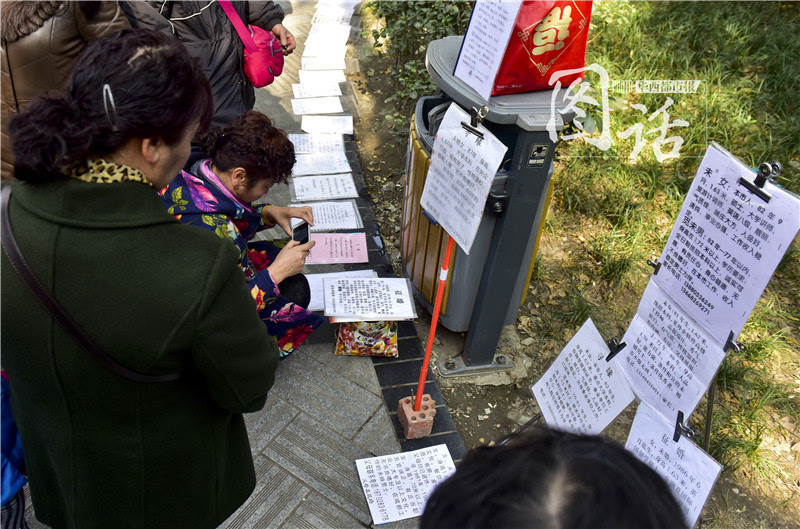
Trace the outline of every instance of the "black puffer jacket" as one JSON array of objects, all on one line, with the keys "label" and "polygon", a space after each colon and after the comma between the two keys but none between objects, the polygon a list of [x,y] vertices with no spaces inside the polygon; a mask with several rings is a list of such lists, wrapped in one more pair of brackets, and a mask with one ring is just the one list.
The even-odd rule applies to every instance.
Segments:
[{"label": "black puffer jacket", "polygon": [[[197,58],[210,83],[215,105],[213,124],[224,125],[232,121],[235,116],[253,108],[255,100],[254,88],[246,77],[243,70],[243,44],[230,21],[216,1],[160,1],[143,2],[137,1],[124,1],[120,3],[132,26],[151,28],[174,34],[182,41],[191,55]],[[231,3],[244,22],[269,30],[283,20],[284,14],[280,6],[271,1],[235,1]]]}]

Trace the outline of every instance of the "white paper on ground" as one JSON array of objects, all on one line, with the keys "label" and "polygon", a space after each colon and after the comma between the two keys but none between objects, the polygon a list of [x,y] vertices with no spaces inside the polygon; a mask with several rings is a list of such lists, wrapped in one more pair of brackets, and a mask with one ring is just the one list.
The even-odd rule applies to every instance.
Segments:
[{"label": "white paper on ground", "polygon": [[439,482],[450,476],[456,469],[446,445],[442,444],[418,450],[385,456],[356,460],[357,469],[374,524],[381,524],[422,515],[428,497]]},{"label": "white paper on ground", "polygon": [[346,66],[345,63],[344,56],[324,56],[322,57],[303,57],[301,60],[301,66],[303,70],[311,71],[312,70],[344,70]]},{"label": "white paper on ground", "polygon": [[293,143],[296,154],[306,154],[330,152],[345,152],[344,141],[342,135],[332,134],[288,134],[289,140]]},{"label": "white paper on ground", "polygon": [[324,285],[323,280],[327,278],[329,279],[344,278],[357,278],[355,277],[370,278],[377,277],[377,272],[371,269],[359,270],[338,272],[322,273],[304,274],[309,283],[311,294],[311,299],[307,310],[314,311],[322,311],[324,307],[323,291]]},{"label": "white paper on ground", "polygon": [[290,99],[294,115],[317,114],[333,114],[343,112],[343,108],[339,97],[320,97],[318,98]]},{"label": "white paper on ground", "polygon": [[383,321],[416,319],[416,311],[408,280],[401,278],[342,278],[324,280],[324,299],[325,305],[324,314],[329,317],[352,319],[362,321]]},{"label": "white paper on ground", "polygon": [[614,364],[605,360],[609,353],[608,347],[592,321],[588,319],[573,337],[541,378],[533,385],[532,390],[548,426],[582,434],[599,434],[633,401],[634,396],[620,369]]},{"label": "white paper on ground", "polygon": [[721,471],[721,465],[688,439],[681,435],[677,443],[673,441],[675,425],[667,422],[643,402],[637,410],[625,448],[632,452],[636,457],[656,471],[669,485],[684,514],[688,527],[694,527],[711,490]]},{"label": "white paper on ground", "polygon": [[300,83],[305,85],[314,84],[321,84],[344,83],[346,78],[343,70],[300,70],[298,71]]},{"label": "white paper on ground", "polygon": [[420,202],[423,209],[435,219],[458,244],[464,252],[468,255],[476,235],[493,179],[508,148],[480,124],[479,129],[484,135],[483,139],[461,127],[463,121],[470,122],[470,116],[456,104],[451,104],[444,116],[436,136],[430,164]]},{"label": "white paper on ground", "polygon": [[351,173],[344,173],[342,174],[320,175],[296,177],[292,178],[290,182],[291,200],[296,201],[330,200],[352,198],[358,198],[358,191]]},{"label": "white paper on ground", "polygon": [[327,174],[342,173],[350,171],[351,167],[344,151],[332,151],[319,153],[299,154],[295,155],[296,160],[292,170],[292,176],[301,176],[317,174]]},{"label": "white paper on ground", "polygon": [[[317,202],[291,204],[294,206],[311,206],[314,219],[314,226],[310,226],[310,232],[323,232],[343,230],[358,230],[363,228],[363,222],[359,213],[355,200],[343,200],[339,201]],[[299,219],[292,219],[292,227],[301,222]]]},{"label": "white paper on ground", "polygon": [[293,94],[295,98],[309,98],[335,96],[341,96],[342,92],[338,83],[301,84],[296,83],[292,85]]},{"label": "white paper on ground", "polygon": [[305,115],[304,115],[301,121],[301,129],[305,132],[309,133],[332,134],[353,134],[353,118],[351,115],[343,116]]}]

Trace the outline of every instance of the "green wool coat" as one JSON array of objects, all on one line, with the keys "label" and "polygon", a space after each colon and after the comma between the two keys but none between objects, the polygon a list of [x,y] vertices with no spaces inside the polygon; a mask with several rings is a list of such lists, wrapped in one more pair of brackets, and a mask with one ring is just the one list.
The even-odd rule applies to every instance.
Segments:
[{"label": "green wool coat", "polygon": [[144,374],[186,373],[180,381],[164,383],[135,383],[96,363],[48,314],[14,272],[4,253],[2,260],[2,363],[10,378],[12,409],[21,433],[33,501],[38,519],[53,528],[214,528],[247,499],[255,484],[254,468],[242,413],[261,409],[274,379],[278,356],[277,344],[267,334],[237,263],[235,246],[211,233],[181,223],[166,212],[154,189],[141,183],[95,184],[72,180],[35,186],[13,182],[10,210],[11,225],[22,252],[48,290],[101,347],[122,365]]}]

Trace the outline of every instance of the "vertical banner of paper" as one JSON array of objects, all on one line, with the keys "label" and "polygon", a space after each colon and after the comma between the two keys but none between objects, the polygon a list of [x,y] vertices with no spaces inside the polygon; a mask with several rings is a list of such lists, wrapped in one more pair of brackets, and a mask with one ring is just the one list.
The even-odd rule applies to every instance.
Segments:
[{"label": "vertical banner of paper", "polygon": [[673,441],[674,425],[666,422],[643,402],[637,410],[625,448],[630,451],[640,460],[655,470],[668,484],[684,513],[688,527],[694,526],[721,470],[721,466],[692,442],[681,436],[677,442]]},{"label": "vertical banner of paper", "polygon": [[588,319],[559,355],[547,371],[533,386],[532,390],[548,426],[582,434],[598,434],[632,402],[634,395],[617,365],[605,360],[610,351],[592,321]]},{"label": "vertical banner of paper", "polygon": [[470,122],[470,116],[453,102],[447,110],[436,135],[430,164],[420,201],[422,208],[436,220],[468,255],[476,236],[492,181],[507,150],[506,146],[484,127],[478,126],[485,137],[481,138],[462,127],[461,122]]},{"label": "vertical banner of paper", "polygon": [[695,320],[706,328],[723,345],[731,332],[737,337],[785,252],[800,228],[800,199],[769,183],[763,189],[772,196],[767,203],[738,182],[740,177],[753,182],[755,174],[731,155],[712,144],[708,149],[699,167],[660,259],[661,268],[655,278],[657,284]]},{"label": "vertical banner of paper", "polygon": [[455,68],[454,76],[462,80],[482,97],[484,101],[488,101],[521,5],[522,0],[476,0]]}]

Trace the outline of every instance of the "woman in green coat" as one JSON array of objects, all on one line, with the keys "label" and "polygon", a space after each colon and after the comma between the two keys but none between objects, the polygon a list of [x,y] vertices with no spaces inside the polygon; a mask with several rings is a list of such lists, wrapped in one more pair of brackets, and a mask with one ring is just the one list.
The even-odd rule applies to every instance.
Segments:
[{"label": "woman in green coat", "polygon": [[169,382],[138,382],[99,362],[51,317],[13,270],[4,252],[2,267],[2,363],[10,378],[12,409],[21,434],[33,502],[38,519],[53,528],[201,528],[217,526],[248,498],[255,485],[254,467],[242,413],[260,410],[273,381],[279,351],[260,320],[240,269],[235,246],[209,233],[180,223],[165,211],[156,192],[175,176],[188,158],[191,137],[211,119],[212,103],[207,80],[176,39],[151,30],[127,30],[91,43],[80,57],[63,95],[40,98],[9,124],[15,153],[15,175],[9,207],[10,224],[22,253],[45,288],[117,365],[143,376],[180,375]]}]

